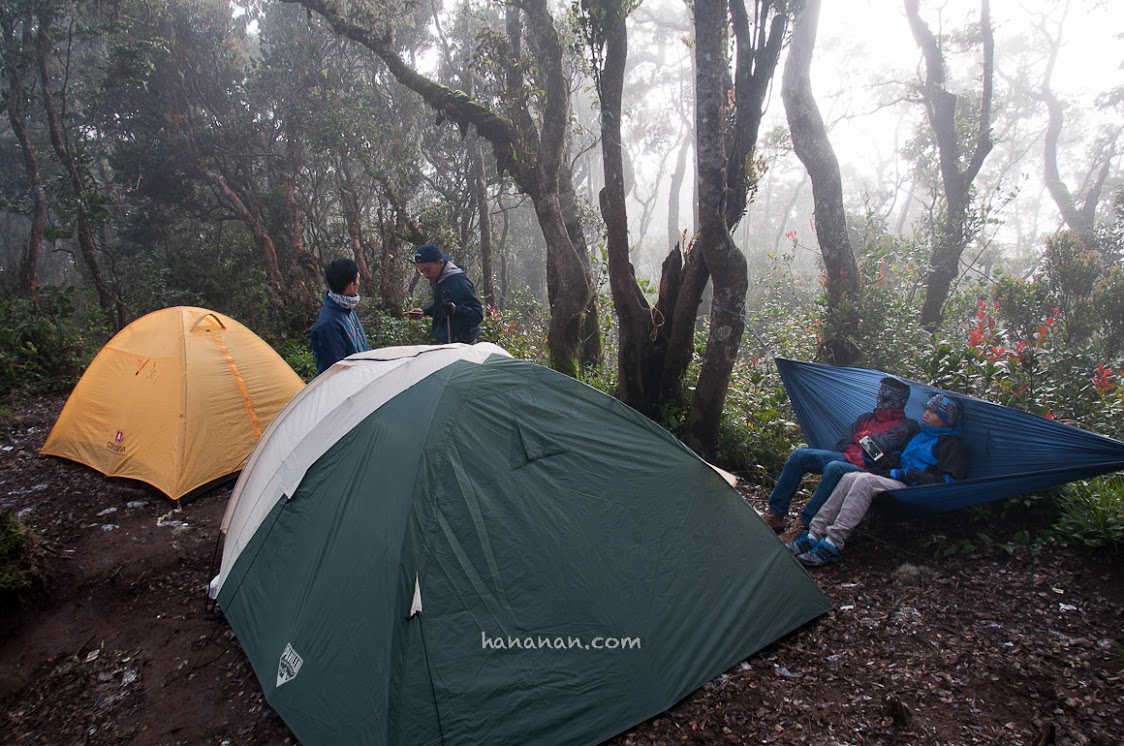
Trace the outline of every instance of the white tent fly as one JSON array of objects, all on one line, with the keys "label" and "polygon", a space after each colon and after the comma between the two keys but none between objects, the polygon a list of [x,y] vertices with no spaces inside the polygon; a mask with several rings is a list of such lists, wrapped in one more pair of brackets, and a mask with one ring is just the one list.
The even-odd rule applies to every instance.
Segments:
[{"label": "white tent fly", "polygon": [[251,454],[232,493],[221,528],[225,538],[220,574],[211,584],[210,595],[215,598],[237,558],[281,496],[291,498],[310,467],[357,424],[389,400],[431,374],[457,361],[481,363],[493,355],[512,356],[491,342],[472,345],[456,344],[383,348],[353,355],[338,362],[302,389],[274,419]]}]

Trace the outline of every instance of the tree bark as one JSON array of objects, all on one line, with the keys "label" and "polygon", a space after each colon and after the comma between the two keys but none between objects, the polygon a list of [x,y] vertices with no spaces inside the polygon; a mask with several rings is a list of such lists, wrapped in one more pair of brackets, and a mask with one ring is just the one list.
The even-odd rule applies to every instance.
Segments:
[{"label": "tree bark", "polygon": [[[673,247],[679,245],[683,240],[682,235],[684,228],[680,224],[679,216],[682,187],[685,177],[687,157],[690,150],[691,138],[689,134],[685,134],[678,149],[676,164],[671,177],[668,201],[668,245]],[[695,226],[691,225],[687,232],[692,233]]]},{"label": "tree bark", "polygon": [[857,345],[859,284],[857,262],[848,236],[839,166],[811,88],[810,67],[816,39],[821,0],[802,0],[796,4],[792,36],[782,80],[782,95],[795,152],[805,167],[812,183],[816,232],[825,267],[827,300],[825,332],[821,338],[818,355],[821,361],[833,364],[850,365],[857,361],[859,350]]},{"label": "tree bark", "polygon": [[[731,230],[745,214],[749,198],[756,187],[756,175],[749,172],[749,165],[756,143],[768,93],[784,41],[788,18],[785,0],[754,0],[754,16],[752,20],[746,12],[744,0],[730,0],[729,4],[736,43],[736,61],[734,98],[735,118],[733,136],[728,147],[726,176],[728,193],[725,200],[725,223]],[[768,18],[773,10],[771,22]]]},{"label": "tree bark", "polygon": [[1049,48],[1049,55],[1040,92],[1040,96],[1046,104],[1048,113],[1048,122],[1044,140],[1044,166],[1046,186],[1062,217],[1069,228],[1080,233],[1087,233],[1095,226],[1095,211],[1110,170],[1115,148],[1115,138],[1110,146],[1095,176],[1091,173],[1098,169],[1095,161],[1085,181],[1089,186],[1082,204],[1078,205],[1077,200],[1067,187],[1061,176],[1058,161],[1058,144],[1064,124],[1064,106],[1051,89],[1051,79],[1060,45],[1060,39],[1051,37],[1044,28],[1039,28]]},{"label": "tree bark", "polygon": [[16,19],[5,11],[0,17],[4,46],[2,55],[8,86],[7,106],[10,123],[20,149],[30,190],[29,194],[32,206],[31,224],[20,265],[20,284],[26,293],[33,294],[39,286],[47,211],[46,195],[39,168],[36,150],[29,136],[27,117],[30,106],[26,77],[31,60],[28,50],[38,50],[33,33],[34,19],[29,9],[23,13],[21,39],[16,39]]},{"label": "tree bark", "polygon": [[[710,329],[699,378],[691,405],[685,438],[687,445],[705,457],[711,456],[716,445],[721,413],[744,325],[744,305],[748,282],[746,260],[734,244],[727,225],[729,183],[727,170],[728,156],[724,141],[722,124],[723,107],[727,104],[724,55],[726,4],[720,0],[696,0],[694,7],[696,39],[696,127],[700,230],[697,244],[689,260],[701,258],[714,283],[714,298],[710,312]],[[740,0],[734,0],[729,7],[737,6]],[[739,70],[744,62],[739,56]]]},{"label": "tree bark", "polygon": [[290,137],[287,149],[288,170],[285,176],[285,196],[286,206],[289,212],[291,236],[290,240],[289,287],[294,289],[302,308],[311,308],[314,295],[310,289],[314,282],[319,282],[319,269],[314,261],[304,248],[302,214],[297,198],[296,175],[300,168],[301,159],[293,138]]},{"label": "tree bark", "polygon": [[[540,83],[545,95],[541,133],[537,132],[526,107],[517,103],[526,99],[523,79],[514,63],[508,68],[508,95],[515,103],[511,120],[499,115],[461,91],[454,91],[416,72],[395,51],[389,33],[379,33],[345,17],[338,5],[328,0],[282,0],[298,3],[324,17],[335,31],[370,49],[381,58],[398,81],[418,94],[438,113],[438,125],[447,118],[457,124],[464,135],[470,126],[491,144],[500,171],[510,173],[520,189],[532,199],[548,249],[548,294],[552,312],[548,337],[551,365],[563,373],[576,374],[579,363],[601,349],[596,316],[596,301],[585,243],[575,244],[567,229],[567,213],[562,202],[567,192],[572,194],[572,184],[560,188],[560,174],[568,122],[569,87],[562,67],[562,46],[545,0],[528,0],[518,5],[527,16]],[[518,55],[519,23],[514,6],[508,6],[508,28],[513,40],[513,52]]]},{"label": "tree bark", "polygon": [[281,294],[285,291],[285,285],[279,267],[275,245],[268,233],[254,214],[248,209],[243,201],[230,187],[222,176],[201,162],[197,164],[197,169],[231,207],[235,213],[258,238],[262,258],[270,282],[274,290]]},{"label": "tree bark", "polygon": [[629,249],[625,178],[621,125],[622,101],[628,48],[624,3],[601,3],[600,33],[604,41],[604,64],[596,75],[601,107],[601,137],[603,172],[605,184],[600,194],[600,207],[606,226],[610,288],[619,324],[618,382],[616,396],[626,404],[649,416],[657,414],[658,402],[655,391],[659,370],[652,365],[652,334],[654,321],[652,311],[637,282],[629,258]]},{"label": "tree bark", "polygon": [[[929,122],[937,142],[945,203],[944,219],[931,255],[926,292],[920,318],[921,324],[931,332],[937,331],[943,316],[943,306],[952,284],[958,273],[960,256],[977,229],[967,224],[971,186],[992,146],[990,123],[994,69],[994,39],[990,23],[989,0],[981,0],[982,63],[983,67],[979,118],[977,123],[975,143],[971,153],[961,154],[957,124],[957,96],[945,89],[945,66],[943,53],[939,43],[919,14],[919,0],[905,0],[905,10],[914,37],[922,51],[925,62],[926,75],[922,93]],[[967,155],[967,164],[961,169],[962,155]]]},{"label": "tree bark", "polygon": [[[79,249],[98,296],[100,305],[112,329],[122,329],[125,323],[125,311],[120,299],[110,288],[101,268],[93,232],[89,193],[83,172],[70,148],[58,117],[50,87],[50,75],[49,60],[51,45],[49,31],[53,18],[49,8],[44,8],[38,16],[37,49],[36,54],[45,112],[47,116],[49,136],[56,156],[65,169],[74,195]],[[65,100],[67,93],[65,89],[61,93]]]},{"label": "tree bark", "polygon": [[479,137],[473,139],[471,156],[472,160],[472,185],[478,212],[483,300],[485,305],[495,305],[495,297],[490,203],[485,175],[485,165]]},{"label": "tree bark", "polygon": [[346,163],[346,156],[341,153],[339,157],[339,177],[338,185],[341,208],[344,212],[345,222],[352,251],[352,257],[358,265],[360,276],[364,282],[369,282],[371,278],[371,271],[362,251],[363,243],[361,210],[355,182]]}]

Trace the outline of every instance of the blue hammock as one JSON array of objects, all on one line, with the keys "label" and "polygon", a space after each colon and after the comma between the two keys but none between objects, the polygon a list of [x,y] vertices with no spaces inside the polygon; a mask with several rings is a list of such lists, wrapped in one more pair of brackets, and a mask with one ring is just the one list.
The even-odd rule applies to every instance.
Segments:
[{"label": "blue hammock", "polygon": [[[942,512],[980,504],[1124,469],[1124,442],[1092,433],[1062,423],[974,398],[908,380],[912,390],[905,414],[920,422],[925,401],[935,393],[947,393],[964,403],[964,427],[961,436],[972,453],[968,477],[960,482],[904,488],[883,493],[910,509],[922,512]],[[836,366],[774,358],[809,447],[830,449],[860,414],[871,411],[883,372],[860,368]]]}]

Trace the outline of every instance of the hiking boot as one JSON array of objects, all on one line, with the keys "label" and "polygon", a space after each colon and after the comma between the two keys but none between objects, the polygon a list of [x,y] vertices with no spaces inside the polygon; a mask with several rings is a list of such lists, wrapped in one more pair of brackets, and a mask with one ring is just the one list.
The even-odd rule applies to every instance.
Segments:
[{"label": "hiking boot", "polygon": [[813,549],[817,544],[817,540],[813,538],[808,531],[803,531],[799,537],[785,544],[786,547],[790,552],[799,557]]},{"label": "hiking boot", "polygon": [[784,543],[787,544],[795,540],[808,531],[808,528],[798,521],[793,528],[779,535],[779,539]]},{"label": "hiking boot", "polygon": [[785,530],[785,517],[776,514],[768,510],[761,515],[768,527],[778,534]]},{"label": "hiking boot", "polygon": [[842,560],[842,551],[836,547],[825,538],[816,543],[814,547],[796,557],[800,563],[806,566],[816,567],[839,562]]}]

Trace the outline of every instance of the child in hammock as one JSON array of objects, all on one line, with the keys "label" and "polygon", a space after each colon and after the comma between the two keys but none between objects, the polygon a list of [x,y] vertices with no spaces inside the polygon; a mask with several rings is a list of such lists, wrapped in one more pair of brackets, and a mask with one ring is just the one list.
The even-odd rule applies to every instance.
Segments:
[{"label": "child in hammock", "polygon": [[845,474],[812,520],[808,531],[786,545],[805,566],[819,566],[841,561],[843,548],[847,539],[864,516],[877,493],[907,486],[953,481],[965,478],[969,463],[969,451],[958,436],[962,428],[963,406],[956,400],[939,393],[930,398],[926,404],[920,432],[909,441],[895,466],[882,474],[856,471]]},{"label": "child in hammock", "polygon": [[780,537],[782,541],[789,542],[806,531],[813,517],[827,499],[844,474],[861,470],[874,471],[890,460],[887,456],[899,452],[920,429],[917,422],[905,416],[904,408],[910,396],[910,388],[906,383],[892,377],[885,377],[880,382],[874,410],[860,416],[839,439],[832,450],[805,448],[796,449],[788,458],[768,500],[768,507],[763,516],[767,525],[779,534],[784,531],[787,512],[804,475],[808,473],[822,474],[822,478],[812,497],[804,507],[795,526]]}]

